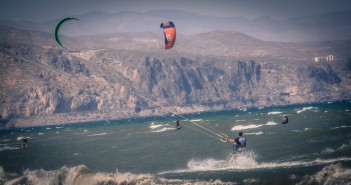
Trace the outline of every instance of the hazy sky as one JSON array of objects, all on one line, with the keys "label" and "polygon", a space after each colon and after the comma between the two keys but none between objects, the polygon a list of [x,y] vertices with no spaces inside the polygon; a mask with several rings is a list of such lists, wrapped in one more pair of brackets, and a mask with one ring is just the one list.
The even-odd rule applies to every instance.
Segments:
[{"label": "hazy sky", "polygon": [[182,10],[205,15],[233,17],[239,16],[249,18],[256,18],[261,16],[268,15],[276,19],[284,19],[330,12],[330,11],[351,10],[351,0],[0,0],[0,20],[22,20],[36,22],[42,22],[68,16],[72,16],[93,11],[118,12],[119,11],[134,11],[143,12],[156,9],[169,9]]}]

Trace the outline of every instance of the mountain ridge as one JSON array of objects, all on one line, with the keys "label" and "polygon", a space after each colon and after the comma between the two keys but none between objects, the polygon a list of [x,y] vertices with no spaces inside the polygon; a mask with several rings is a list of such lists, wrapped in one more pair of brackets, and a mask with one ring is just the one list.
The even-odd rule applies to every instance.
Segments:
[{"label": "mountain ridge", "polygon": [[[137,12],[127,11],[111,13],[103,12],[90,12],[74,16],[82,20],[72,24],[67,24],[62,31],[63,34],[72,36],[85,35],[90,35],[114,33],[125,32],[160,32],[159,24],[162,22],[172,20],[175,24],[177,28],[177,32],[186,35],[190,34],[207,32],[217,30],[224,30],[241,32],[246,34],[263,40],[270,41],[298,42],[303,41],[317,41],[341,39],[351,39],[350,31],[351,26],[348,20],[351,18],[351,10],[327,13],[323,14],[300,17],[290,19],[278,20],[265,16],[259,17],[255,19],[248,19],[241,17],[224,17],[206,16],[194,13],[174,10],[155,10],[146,12]],[[27,29],[48,32],[52,32],[55,26],[59,20],[53,20],[41,23],[0,21],[0,25],[13,27],[23,29]]]}]

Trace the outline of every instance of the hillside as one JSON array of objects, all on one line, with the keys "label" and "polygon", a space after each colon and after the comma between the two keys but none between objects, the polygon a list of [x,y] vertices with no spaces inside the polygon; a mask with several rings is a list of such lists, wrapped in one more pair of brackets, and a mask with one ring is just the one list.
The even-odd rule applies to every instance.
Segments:
[{"label": "hillside", "polygon": [[[157,33],[127,33],[92,36],[69,37],[61,36],[68,50],[59,48],[52,35],[41,32],[20,30],[2,27],[0,31],[0,62],[1,67],[0,78],[1,100],[0,109],[1,121],[5,127],[15,126],[20,127],[41,124],[57,124],[71,122],[89,121],[128,118],[132,117],[230,109],[248,107],[256,107],[325,101],[351,99],[351,66],[350,41],[334,41],[299,43],[266,42],[237,32],[219,31],[190,35],[179,35],[175,47],[171,50],[163,50],[163,38]],[[334,54],[337,60],[333,62],[314,62],[313,57]]]}]

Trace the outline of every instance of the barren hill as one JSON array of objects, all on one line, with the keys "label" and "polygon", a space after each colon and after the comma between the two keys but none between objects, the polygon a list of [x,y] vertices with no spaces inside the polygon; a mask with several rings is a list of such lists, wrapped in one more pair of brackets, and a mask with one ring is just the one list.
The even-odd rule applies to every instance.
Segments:
[{"label": "barren hill", "polygon": [[[40,32],[20,30],[2,27],[0,31],[0,98],[0,112],[2,123],[7,126],[31,126],[37,124],[53,124],[71,122],[127,118],[132,117],[219,110],[246,107],[254,107],[337,100],[351,99],[351,62],[349,58],[351,49],[350,41],[336,41],[296,43],[266,42],[237,32],[217,31],[192,35],[179,35],[173,49],[164,51],[162,34],[154,33],[124,33],[94,36],[68,37],[62,36],[62,41],[68,46],[68,50],[59,48],[52,35]],[[336,60],[331,62],[314,62],[312,57],[333,54]]]}]

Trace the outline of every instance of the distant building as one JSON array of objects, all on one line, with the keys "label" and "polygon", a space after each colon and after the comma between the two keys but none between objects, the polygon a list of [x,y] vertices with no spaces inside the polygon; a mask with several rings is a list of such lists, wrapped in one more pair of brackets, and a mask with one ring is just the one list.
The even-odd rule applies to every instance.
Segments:
[{"label": "distant building", "polygon": [[334,55],[330,55],[332,54],[328,55],[324,57],[314,57],[314,61],[317,62],[326,61],[331,62],[329,61],[334,61],[335,59]]}]

